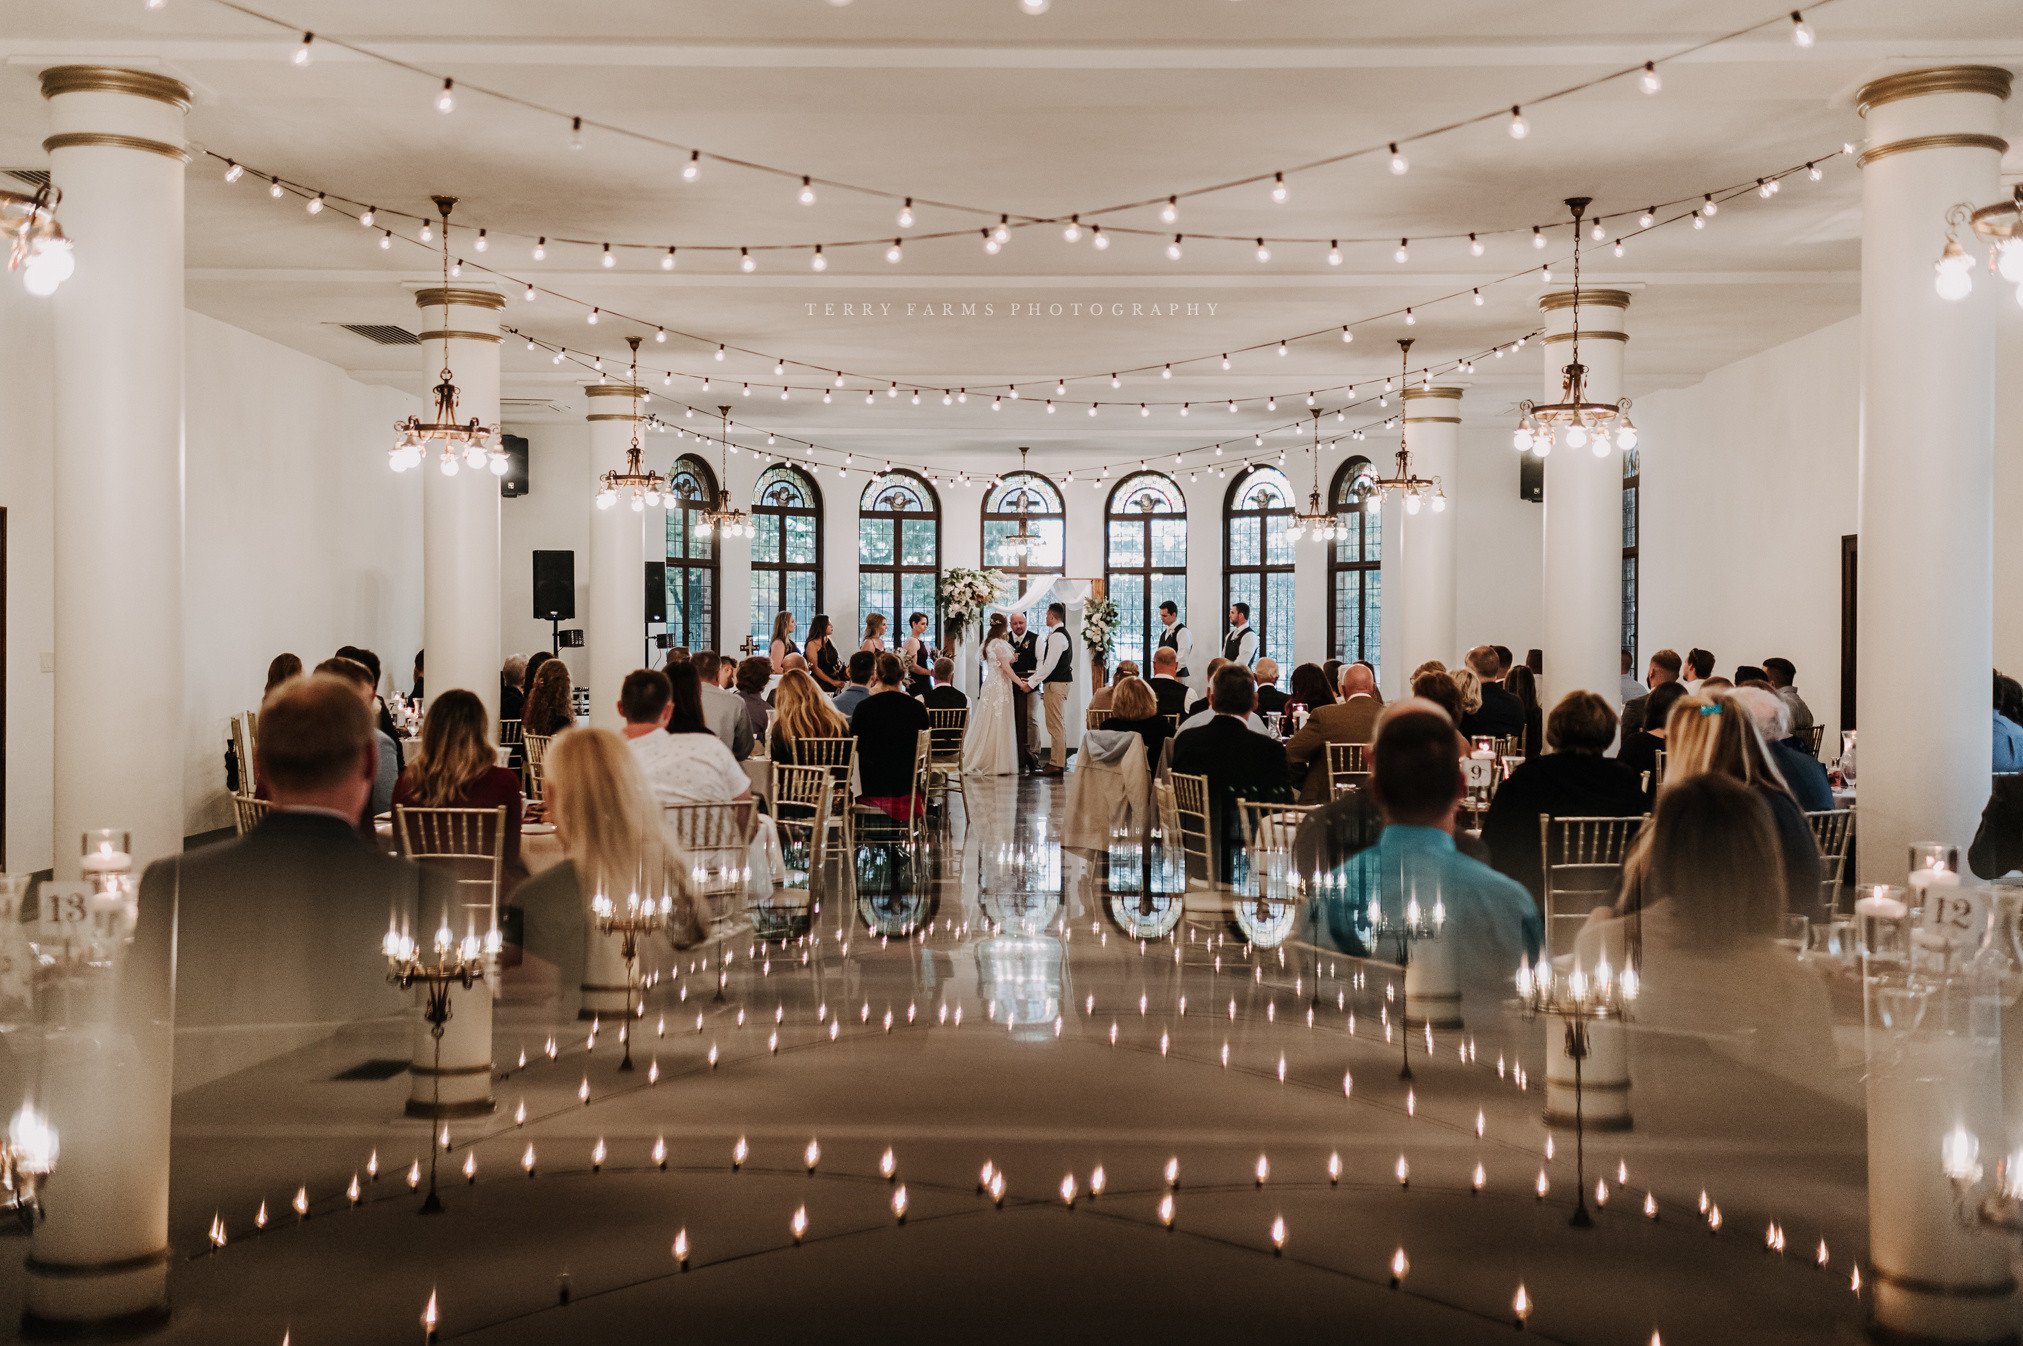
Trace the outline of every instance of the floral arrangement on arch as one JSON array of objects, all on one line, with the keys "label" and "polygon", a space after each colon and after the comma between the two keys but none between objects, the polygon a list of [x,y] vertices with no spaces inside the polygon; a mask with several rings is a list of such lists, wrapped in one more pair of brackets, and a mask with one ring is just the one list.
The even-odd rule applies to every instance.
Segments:
[{"label": "floral arrangement on arch", "polygon": [[944,616],[948,640],[951,644],[960,639],[964,630],[975,627],[982,612],[1007,589],[1006,577],[994,570],[953,567],[942,573],[938,593]]},{"label": "floral arrangement on arch", "polygon": [[1118,619],[1118,611],[1113,601],[1106,597],[1091,599],[1084,605],[1081,636],[1092,660],[1106,662],[1112,646],[1114,628]]}]

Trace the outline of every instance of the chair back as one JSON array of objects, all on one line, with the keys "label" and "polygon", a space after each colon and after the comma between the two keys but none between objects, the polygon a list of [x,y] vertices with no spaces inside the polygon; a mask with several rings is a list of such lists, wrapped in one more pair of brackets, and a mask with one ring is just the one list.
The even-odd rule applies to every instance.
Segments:
[{"label": "chair back", "polygon": [[1165,715],[1164,717],[1175,734],[1178,732],[1183,719],[1182,715],[1176,713]]},{"label": "chair back", "polygon": [[1804,816],[1819,849],[1821,860],[1821,877],[1820,900],[1824,913],[1831,914],[1837,906],[1840,891],[1846,876],[1846,867],[1851,851],[1854,829],[1854,812],[1851,808],[1827,811],[1806,812]]},{"label": "chair back", "polygon": [[1540,817],[1545,953],[1568,953],[1579,930],[1593,907],[1613,901],[1619,885],[1621,868],[1631,843],[1646,819],[1642,816],[1620,817]]},{"label": "chair back", "polygon": [[933,764],[960,767],[969,711],[966,706],[940,709],[931,708],[927,711],[931,741],[931,760]]},{"label": "chair back", "polygon": [[1326,744],[1329,793],[1331,798],[1340,796],[1347,787],[1364,785],[1370,776],[1369,745],[1365,743],[1330,743]]},{"label": "chair back", "polygon": [[[393,811],[393,829],[403,857],[446,873],[455,886],[458,901],[468,922],[474,922],[481,936],[495,924],[501,894],[506,833],[506,806],[485,808],[419,807],[396,805]],[[452,921],[452,931],[462,936],[464,929]]]},{"label": "chair back", "polygon": [[233,747],[238,766],[240,792],[249,795],[253,794],[257,784],[254,778],[254,756],[257,745],[257,712],[249,711],[232,717],[230,728]]},{"label": "chair back", "polygon": [[499,745],[509,747],[517,746],[523,743],[523,722],[517,718],[499,720]]},{"label": "chair back", "polygon": [[243,836],[255,828],[267,815],[273,807],[269,801],[258,799],[249,793],[233,795],[236,835]]},{"label": "chair back", "polygon": [[1666,772],[1667,756],[1667,750],[1660,748],[1655,751],[1655,765],[1653,779],[1653,788],[1662,787]]},{"label": "chair back", "polygon": [[756,826],[756,803],[750,797],[726,802],[663,805],[666,833],[686,871],[691,886],[708,905],[713,922],[721,924],[742,910],[750,876],[750,845]]},{"label": "chair back", "polygon": [[1298,830],[1308,815],[1321,806],[1239,800],[1238,805],[1245,841],[1251,855],[1251,871],[1254,876],[1288,868]]},{"label": "chair back", "polygon": [[1521,733],[1516,735],[1499,736],[1495,740],[1495,752],[1498,758],[1522,758],[1524,751],[1524,737]]},{"label": "chair back", "polygon": [[1815,724],[1799,731],[1797,735],[1805,745],[1808,752],[1816,758],[1820,754],[1825,726],[1821,724]]},{"label": "chair back", "polygon": [[1205,774],[1176,772],[1169,773],[1178,829],[1178,840],[1191,877],[1196,874],[1196,864],[1200,866],[1199,877],[1213,883],[1218,872],[1215,865],[1213,824],[1211,815],[1209,782]]},{"label": "chair back", "polygon": [[822,767],[776,765],[773,769],[773,786],[770,804],[772,815],[782,833],[783,848],[799,844],[804,837],[809,850],[811,868],[828,826],[836,793],[830,773]]},{"label": "chair back", "polygon": [[533,799],[541,799],[542,792],[541,787],[544,770],[545,754],[554,736],[523,733],[522,740],[526,769],[526,783],[528,796]]},{"label": "chair back", "polygon": [[1181,827],[1176,798],[1170,777],[1154,778],[1152,786],[1155,812],[1163,845],[1169,847],[1179,847]]},{"label": "chair back", "polygon": [[1085,728],[1089,731],[1101,730],[1103,723],[1111,716],[1111,711],[1106,708],[1088,708],[1085,712]]},{"label": "chair back", "polygon": [[1275,738],[1280,736],[1280,731],[1283,720],[1283,712],[1263,712],[1260,717],[1268,735]]}]

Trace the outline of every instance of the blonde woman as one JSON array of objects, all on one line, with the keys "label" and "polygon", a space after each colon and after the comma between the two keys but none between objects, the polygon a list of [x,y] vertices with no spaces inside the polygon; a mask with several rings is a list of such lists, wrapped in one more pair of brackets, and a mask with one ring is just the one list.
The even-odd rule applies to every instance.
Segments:
[{"label": "blonde woman", "polygon": [[869,615],[866,620],[864,639],[860,646],[860,652],[883,653],[887,647],[884,633],[886,628],[886,619],[883,614],[874,612]]},{"label": "blonde woman", "polygon": [[1464,719],[1480,711],[1483,700],[1480,678],[1474,671],[1465,667],[1449,670],[1448,675],[1453,681],[1459,694],[1459,706]]},{"label": "blonde woman", "polygon": [[774,713],[768,743],[768,756],[775,765],[796,765],[796,744],[806,738],[842,738],[850,735],[848,723],[805,671],[791,670],[783,676],[774,694]]},{"label": "blonde woman", "polygon": [[567,1014],[573,1014],[585,975],[593,898],[601,893],[621,903],[635,890],[644,898],[672,897],[674,906],[666,927],[667,939],[677,948],[696,943],[710,924],[707,908],[686,882],[687,863],[662,830],[662,811],[652,797],[634,755],[618,735],[603,729],[577,728],[558,736],[549,750],[544,769],[544,801],[567,859],[516,889],[513,900],[525,913],[524,945],[529,956],[553,968]]},{"label": "blonde woman", "polygon": [[488,735],[489,718],[481,700],[469,690],[456,689],[442,693],[428,708],[418,745],[394,787],[393,806],[441,808],[505,808],[504,864],[508,881],[524,876],[520,855],[523,798],[517,774],[496,764],[497,752]]}]

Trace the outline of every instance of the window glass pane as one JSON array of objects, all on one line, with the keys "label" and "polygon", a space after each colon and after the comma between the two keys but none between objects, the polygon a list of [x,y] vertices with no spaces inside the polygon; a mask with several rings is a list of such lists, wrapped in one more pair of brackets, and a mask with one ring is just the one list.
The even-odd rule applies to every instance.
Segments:
[{"label": "window glass pane", "polygon": [[1118,619],[1113,631],[1112,660],[1134,659],[1140,662],[1142,672],[1149,677],[1149,650],[1150,638],[1146,629],[1145,595],[1146,579],[1142,573],[1121,573],[1110,576],[1108,595],[1117,608]]},{"label": "window glass pane", "polygon": [[1237,566],[1257,567],[1262,561],[1260,520],[1255,516],[1238,515],[1229,520],[1229,564]]},{"label": "window glass pane", "polygon": [[[938,644],[940,637],[936,604],[937,577],[935,573],[916,572],[903,575],[898,611],[901,622],[908,620],[913,612],[925,613],[930,619],[926,635],[930,643]],[[903,639],[907,631],[902,627],[898,634]]]},{"label": "window glass pane", "polygon": [[896,644],[897,634],[893,596],[893,575],[890,571],[860,572],[859,615],[860,621],[865,620],[873,613],[882,613],[887,619],[885,636],[888,646]]},{"label": "window glass pane", "polygon": [[889,566],[892,562],[893,527],[891,521],[881,518],[868,517],[859,520],[860,546],[860,566]]},{"label": "window glass pane", "polygon": [[1381,596],[1382,576],[1380,570],[1373,569],[1364,572],[1366,577],[1363,604],[1363,638],[1362,645],[1356,656],[1371,664],[1381,676]]},{"label": "window glass pane", "polygon": [[902,560],[905,565],[935,566],[937,562],[936,523],[931,519],[907,519],[902,522]]},{"label": "window glass pane", "polygon": [[1036,521],[1031,528],[1040,541],[1034,552],[1033,566],[1037,569],[1060,570],[1064,564],[1065,522],[1057,518]]},{"label": "window glass pane", "polygon": [[1291,668],[1296,607],[1294,594],[1295,576],[1289,571],[1267,572],[1266,599],[1260,633],[1261,645],[1260,654],[1275,658],[1288,673]]},{"label": "window glass pane", "polygon": [[1294,543],[1287,531],[1287,515],[1275,513],[1264,520],[1263,534],[1266,540],[1266,555],[1267,563],[1274,566],[1291,566],[1295,559]]},{"label": "window glass pane", "polygon": [[786,532],[786,560],[791,564],[813,565],[818,563],[815,540],[817,521],[815,515],[797,513],[786,516],[784,521]]},{"label": "window glass pane", "polygon": [[1146,559],[1144,543],[1146,529],[1142,522],[1134,520],[1112,520],[1107,525],[1108,545],[1107,566],[1111,568],[1124,567],[1139,568],[1144,566]]},{"label": "window glass pane", "polygon": [[1151,520],[1152,564],[1163,567],[1185,567],[1187,553],[1187,526],[1184,518],[1156,517]]},{"label": "window glass pane", "polygon": [[769,641],[772,621],[779,608],[780,597],[778,572],[765,572],[753,571],[750,582],[750,628],[748,633],[756,645],[765,646]]},{"label": "window glass pane", "polygon": [[751,555],[754,562],[766,562],[777,563],[780,559],[780,522],[778,516],[761,513],[753,517],[754,533],[751,544]]},{"label": "window glass pane", "polygon": [[1638,488],[1633,485],[1624,489],[1622,493],[1622,545],[1626,548],[1635,548],[1638,544]]}]

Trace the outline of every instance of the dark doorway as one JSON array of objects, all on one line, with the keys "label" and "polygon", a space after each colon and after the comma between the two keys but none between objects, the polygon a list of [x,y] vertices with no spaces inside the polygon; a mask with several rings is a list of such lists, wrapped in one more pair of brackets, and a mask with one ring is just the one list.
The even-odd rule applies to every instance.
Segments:
[{"label": "dark doorway", "polygon": [[1857,566],[1858,552],[1858,535],[1844,535],[1841,542],[1840,730],[1856,729]]}]

